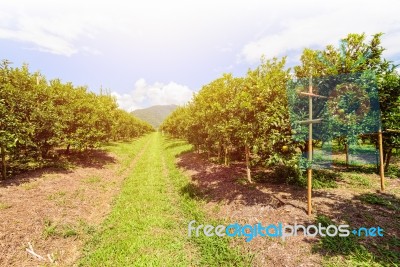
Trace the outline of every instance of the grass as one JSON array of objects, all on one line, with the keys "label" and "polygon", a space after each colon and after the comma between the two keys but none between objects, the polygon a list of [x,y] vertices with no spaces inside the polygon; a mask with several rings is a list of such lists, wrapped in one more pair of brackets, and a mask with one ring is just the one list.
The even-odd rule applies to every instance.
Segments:
[{"label": "grass", "polygon": [[48,196],[48,199],[51,200],[57,200],[61,198],[64,198],[66,194],[66,192],[64,191],[59,191],[57,192],[56,192]]},{"label": "grass", "polygon": [[102,180],[101,177],[95,175],[93,176],[88,177],[84,179],[83,178],[83,182],[87,184],[93,184],[98,183]]},{"label": "grass", "polygon": [[329,188],[338,188],[337,181],[341,179],[341,177],[340,173],[335,172],[327,170],[313,170],[313,179],[312,183],[313,183],[312,187],[316,189]]},{"label": "grass", "polygon": [[65,191],[59,191],[49,195],[47,198],[48,200],[53,201],[59,206],[64,206],[62,207],[68,206],[71,204],[71,200],[67,197],[67,192]]},{"label": "grass", "polygon": [[390,165],[389,168],[387,172],[386,171],[386,176],[388,176],[390,178],[400,178],[400,167],[398,166],[393,166],[393,163],[391,167]]},{"label": "grass", "polygon": [[20,186],[24,189],[27,190],[31,190],[36,188],[39,187],[39,182],[37,181],[33,181],[25,183],[24,183]]},{"label": "grass", "polygon": [[[197,198],[198,193],[188,180],[175,166],[175,157],[191,149],[192,147],[175,140],[168,140],[164,145],[167,152],[166,155],[166,164],[175,187],[180,190],[181,194],[180,199],[182,209],[187,218],[187,219],[181,227],[186,231],[188,222],[192,220],[196,220],[196,224],[209,224],[214,225],[223,224],[223,221],[217,221],[206,218],[201,208],[202,203],[201,198]],[[196,265],[207,266],[251,266],[252,259],[253,255],[244,255],[243,252],[236,248],[231,248],[229,244],[229,238],[213,237],[205,237],[204,234],[189,240],[199,249],[200,255],[200,259],[196,263]]]},{"label": "grass", "polygon": [[145,139],[141,138],[140,139],[131,141],[132,142],[121,142],[111,143],[106,146],[105,147],[106,150],[115,154],[118,156],[118,167],[119,165],[118,174],[121,174],[120,175],[129,168],[130,164],[135,157],[139,152],[141,148],[143,148],[145,140]]},{"label": "grass", "polygon": [[[342,177],[340,173],[328,170],[320,169],[316,170],[312,170],[312,188],[315,189],[320,189],[337,188],[338,186],[337,182],[342,179]],[[297,178],[292,180],[291,183],[296,184],[302,187],[307,187],[307,175],[305,171],[301,176]]]},{"label": "grass", "polygon": [[373,204],[383,206],[389,209],[394,210],[400,211],[400,200],[398,199],[394,196],[386,194],[381,196],[371,193],[366,193],[368,194],[363,194],[359,196],[359,199],[364,202],[369,204]]},{"label": "grass", "polygon": [[45,219],[44,224],[44,228],[42,234],[45,239],[52,238],[70,238],[68,237],[80,238],[87,237],[92,235],[96,232],[96,228],[87,224],[84,220],[79,219],[77,223],[58,223],[53,221],[49,219]]},{"label": "grass", "polygon": [[[314,249],[317,250],[322,250],[326,252],[326,253],[335,254],[348,255],[352,252],[362,249],[358,243],[356,236],[350,234],[349,236],[345,237],[341,237],[338,235],[334,236],[330,236],[326,235],[326,236],[321,238],[319,242]],[[331,225],[335,224],[327,217],[323,215],[318,215],[316,220],[316,224],[322,223],[320,224],[324,227]]]},{"label": "grass", "polygon": [[[216,266],[249,266],[248,262],[237,250],[231,249],[226,239],[222,238],[208,238],[202,237],[191,240],[187,235],[187,226],[189,221],[194,220],[202,222],[205,218],[198,201],[192,198],[189,191],[184,193],[181,189],[188,185],[188,179],[175,167],[175,156],[190,148],[188,145],[171,141],[164,142],[160,133],[153,133],[134,142],[129,148],[131,155],[137,154],[141,149],[145,150],[125,179],[120,195],[116,199],[112,212],[103,224],[100,230],[86,246],[84,250],[84,257],[79,261],[79,266],[191,266],[195,265]],[[129,156],[120,160],[124,166],[120,169],[121,173],[128,168],[133,157]],[[123,146],[116,146],[111,149],[118,150],[116,154],[127,152]]]},{"label": "grass", "polygon": [[[366,237],[358,237],[351,234],[347,237],[331,236],[326,236],[322,237],[317,244],[313,246],[313,251],[322,253],[324,255],[323,266],[333,267],[350,266],[373,266],[377,267],[392,266],[399,266],[400,258],[400,253],[396,251],[400,244],[400,240],[396,237],[391,237],[387,239],[379,240],[379,244],[375,243],[375,239],[370,239],[366,240]],[[316,224],[321,223],[321,225],[325,227],[334,223],[327,217],[323,215],[318,215],[317,217]]]},{"label": "grass", "polygon": [[347,175],[344,176],[348,179],[346,179],[351,186],[357,188],[371,188],[372,185],[369,179],[363,175],[355,173],[351,173]]},{"label": "grass", "polygon": [[2,210],[7,209],[13,207],[11,205],[3,202],[0,202],[0,210]]},{"label": "grass", "polygon": [[56,224],[52,221],[48,219],[46,219],[44,223],[45,225],[43,232],[43,235],[46,239],[50,237],[56,236],[58,235],[57,228],[57,224]]}]

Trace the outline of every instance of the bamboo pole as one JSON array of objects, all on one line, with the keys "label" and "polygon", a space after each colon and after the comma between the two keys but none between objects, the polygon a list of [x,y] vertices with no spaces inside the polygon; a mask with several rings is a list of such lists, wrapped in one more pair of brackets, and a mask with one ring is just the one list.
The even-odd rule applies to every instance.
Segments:
[{"label": "bamboo pole", "polygon": [[380,175],[381,185],[381,189],[382,193],[385,189],[384,180],[384,167],[383,150],[383,141],[382,132],[381,128],[379,128],[378,135],[379,150],[380,168]]},{"label": "bamboo pole", "polygon": [[[313,118],[312,105],[312,76],[310,76],[309,85],[309,121],[310,119],[309,128],[308,149],[308,159],[310,165],[312,161],[312,122]],[[312,167],[308,165],[307,172],[307,177],[308,197],[308,215],[311,215],[312,211]]]}]

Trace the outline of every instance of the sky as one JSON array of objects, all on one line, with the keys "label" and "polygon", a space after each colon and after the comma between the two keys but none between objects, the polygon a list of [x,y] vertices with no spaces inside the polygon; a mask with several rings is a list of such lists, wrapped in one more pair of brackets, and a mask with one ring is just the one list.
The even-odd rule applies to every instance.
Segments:
[{"label": "sky", "polygon": [[288,67],[298,64],[302,50],[306,48],[321,49],[330,44],[336,45],[349,33],[364,33],[368,36],[383,31],[382,43],[386,50],[383,56],[400,65],[400,0],[362,1],[310,1],[220,0],[209,1],[163,0],[130,1],[122,0],[104,1],[46,0],[0,0],[0,59],[9,59],[16,68],[27,62],[31,72],[40,71],[48,80],[58,78],[65,82],[87,86],[92,92],[100,92],[100,87],[116,97],[121,108],[129,111],[154,105],[167,104],[184,104],[204,85],[226,73],[232,73],[236,76],[244,76],[249,68],[256,68],[263,54],[267,58],[287,56]]}]

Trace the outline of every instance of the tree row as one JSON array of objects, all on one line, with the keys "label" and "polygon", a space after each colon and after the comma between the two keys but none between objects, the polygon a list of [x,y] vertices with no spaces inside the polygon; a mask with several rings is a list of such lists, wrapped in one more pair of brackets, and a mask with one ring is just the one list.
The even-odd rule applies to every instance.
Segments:
[{"label": "tree row", "polygon": [[68,153],[71,149],[82,151],[91,148],[99,147],[104,142],[128,139],[136,137],[153,130],[150,125],[134,117],[126,111],[119,109],[115,99],[108,94],[96,94],[81,86],[75,86],[71,83],[63,83],[58,79],[47,81],[39,72],[31,73],[26,64],[20,68],[13,68],[8,61],[4,60],[0,66],[0,140],[2,172],[2,176],[6,177],[6,166],[11,171],[25,168],[29,165],[36,165],[55,155],[55,150],[63,148],[64,152]]},{"label": "tree row", "polygon": [[[293,177],[301,175],[301,169],[298,165],[300,152],[307,153],[307,139],[308,127],[294,124],[292,118],[300,119],[308,116],[308,99],[305,97],[304,114],[300,111],[293,112],[293,106],[288,105],[291,100],[290,86],[294,84],[293,88],[296,93],[296,99],[300,99],[299,93],[307,93],[310,76],[314,79],[313,86],[316,94],[324,94],[334,104],[318,105],[317,101],[313,100],[313,112],[315,116],[323,116],[329,123],[314,132],[313,142],[319,142],[334,138],[348,143],[354,139],[359,140],[362,136],[357,133],[374,132],[381,125],[384,131],[384,147],[386,163],[388,165],[394,148],[400,146],[400,116],[400,77],[393,64],[382,57],[381,34],[375,34],[368,42],[365,34],[350,34],[342,40],[337,48],[330,44],[323,50],[305,49],[301,56],[301,63],[291,69],[284,66],[287,58],[267,60],[263,58],[260,65],[254,69],[248,71],[245,77],[235,77],[231,74],[226,74],[204,86],[192,99],[188,104],[179,108],[164,121],[160,129],[174,137],[185,138],[199,151],[206,152],[209,157],[214,157],[217,161],[228,165],[231,159],[246,160],[248,181],[252,181],[251,166],[281,166],[282,176]],[[370,103],[365,109],[372,114],[365,117],[366,125],[363,130],[356,118],[360,117],[364,107],[360,101],[350,101],[360,99],[359,92],[365,92],[367,98],[379,106],[374,111]],[[335,90],[339,91],[343,87],[348,88],[343,97],[331,98]],[[372,133],[365,137],[375,144],[377,136]],[[377,114],[382,120],[382,125],[374,124]],[[354,119],[351,124],[339,125],[339,122],[347,120]],[[356,137],[350,139],[350,131]],[[357,88],[357,84],[364,88]],[[376,91],[379,95],[372,95]]]}]

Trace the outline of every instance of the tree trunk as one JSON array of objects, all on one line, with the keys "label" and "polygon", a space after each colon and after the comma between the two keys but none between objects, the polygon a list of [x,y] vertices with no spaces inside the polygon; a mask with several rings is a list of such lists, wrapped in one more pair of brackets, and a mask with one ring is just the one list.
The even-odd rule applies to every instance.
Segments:
[{"label": "tree trunk", "polygon": [[1,151],[1,157],[2,161],[1,166],[2,178],[5,179],[6,179],[6,161],[5,157],[6,155],[5,150],[3,146],[2,145],[0,149]]},{"label": "tree trunk", "polygon": [[246,162],[247,178],[249,183],[252,183],[251,175],[250,164],[250,150],[247,144],[245,146],[245,154]]},{"label": "tree trunk", "polygon": [[349,147],[347,141],[344,146],[345,146],[346,163],[346,168],[350,167],[349,166]]},{"label": "tree trunk", "polygon": [[225,147],[224,163],[225,166],[229,166],[229,152],[228,147]]},{"label": "tree trunk", "polygon": [[64,153],[69,154],[70,152],[70,144],[68,144],[66,150],[66,152]]},{"label": "tree trunk", "polygon": [[221,153],[222,147],[220,143],[218,145],[218,164],[222,163],[221,162]]},{"label": "tree trunk", "polygon": [[392,149],[390,148],[387,152],[386,150],[385,156],[385,160],[384,171],[387,172],[389,168],[391,158],[392,154]]}]

